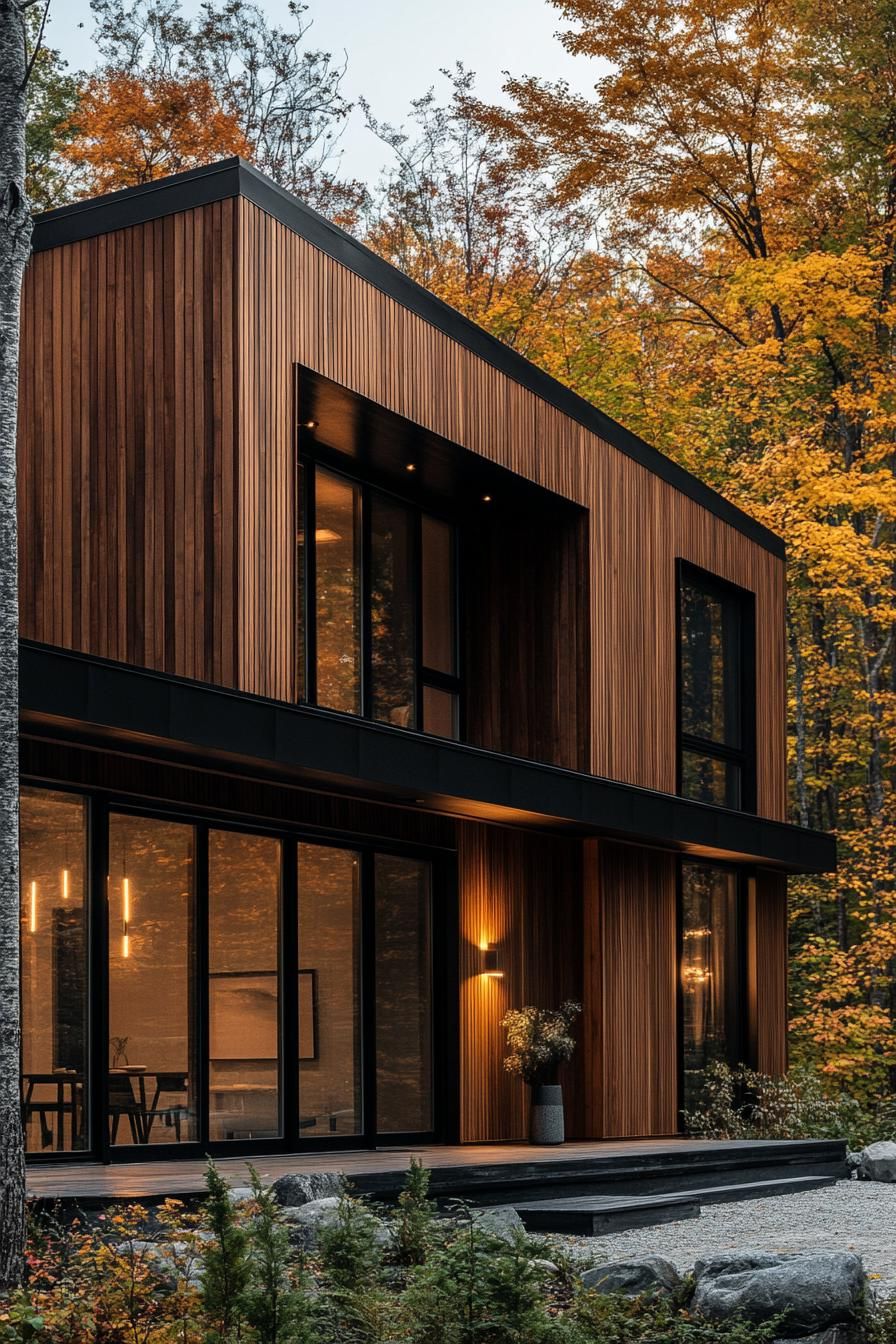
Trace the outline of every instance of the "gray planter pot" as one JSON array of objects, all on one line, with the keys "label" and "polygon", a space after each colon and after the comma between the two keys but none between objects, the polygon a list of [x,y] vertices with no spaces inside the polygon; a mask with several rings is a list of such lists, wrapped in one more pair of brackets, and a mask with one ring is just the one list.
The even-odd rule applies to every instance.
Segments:
[{"label": "gray planter pot", "polygon": [[563,1144],[565,1138],[562,1087],[558,1085],[536,1085],[531,1089],[530,1140],[532,1144],[545,1145]]}]

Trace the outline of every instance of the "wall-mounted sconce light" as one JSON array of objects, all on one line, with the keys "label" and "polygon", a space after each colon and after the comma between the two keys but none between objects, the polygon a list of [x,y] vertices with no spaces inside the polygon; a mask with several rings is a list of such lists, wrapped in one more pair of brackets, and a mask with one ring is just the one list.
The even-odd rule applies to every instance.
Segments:
[{"label": "wall-mounted sconce light", "polygon": [[480,944],[481,962],[481,974],[495,978],[503,978],[503,972],[500,966],[497,944],[493,943]]},{"label": "wall-mounted sconce light", "polygon": [[300,428],[309,430],[313,430],[317,428],[319,422],[313,419],[310,419],[300,422]]}]

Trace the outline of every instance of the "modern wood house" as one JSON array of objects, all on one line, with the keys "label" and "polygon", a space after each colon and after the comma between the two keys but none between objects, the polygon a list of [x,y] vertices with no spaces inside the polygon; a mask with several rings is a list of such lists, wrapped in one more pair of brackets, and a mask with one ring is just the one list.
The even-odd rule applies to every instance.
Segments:
[{"label": "modern wood house", "polygon": [[746,1060],[771,1073],[786,1068],[786,876],[834,865],[834,840],[787,823],[785,565],[780,539],[237,159],[40,216],[24,296],[20,419],[23,1107],[30,1154],[105,1159],[523,1138],[527,1122],[525,1087],[503,1070],[502,1012],[512,1006],[582,1000],[580,1046],[564,1077],[569,1135],[583,1138],[675,1135],[710,1059]]}]

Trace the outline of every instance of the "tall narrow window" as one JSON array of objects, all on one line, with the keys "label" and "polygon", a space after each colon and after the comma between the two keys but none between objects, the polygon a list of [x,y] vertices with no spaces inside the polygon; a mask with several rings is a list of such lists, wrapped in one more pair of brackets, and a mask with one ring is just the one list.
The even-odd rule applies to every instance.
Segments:
[{"label": "tall narrow window", "polygon": [[752,660],[753,656],[752,596],[688,567],[681,567],[679,594],[680,794],[696,800],[735,809],[753,810],[755,806],[754,766],[752,745],[754,718]]},{"label": "tall narrow window", "polygon": [[423,1132],[432,1129],[432,1000],[430,864],[418,860],[377,854],[375,864],[377,1129],[381,1134],[409,1131]]},{"label": "tall narrow window", "polygon": [[683,1073],[683,1109],[693,1111],[700,1103],[706,1067],[717,1060],[733,1066],[742,1061],[745,1002],[737,873],[733,871],[704,864],[688,863],[682,864],[681,907],[681,978]]},{"label": "tall narrow window", "polygon": [[213,1140],[272,1138],[280,1134],[279,1079],[279,964],[280,842],[270,837],[211,829],[209,833],[208,941],[209,997],[209,1137]]},{"label": "tall narrow window", "polygon": [[298,1013],[299,1129],[302,1137],[328,1137],[358,1134],[362,1131],[361,1055],[361,937],[360,854],[349,849],[301,843],[298,848],[299,917],[298,922]]},{"label": "tall narrow window", "polygon": [[109,1023],[107,1097],[110,1142],[114,1145],[161,1144],[195,1141],[198,1137],[198,1121],[195,956],[195,883],[194,830],[191,825],[115,813],[109,818],[109,963]]},{"label": "tall narrow window", "polygon": [[423,716],[423,730],[439,736],[457,738],[459,731],[459,688],[457,659],[456,604],[456,569],[454,529],[446,522],[424,514],[421,525],[421,572]]},{"label": "tall narrow window", "polygon": [[370,620],[372,698],[372,715],[376,719],[402,727],[416,727],[416,633],[414,515],[410,509],[391,497],[372,492],[370,498],[371,531]]},{"label": "tall narrow window", "polygon": [[362,637],[361,492],[359,486],[319,467],[316,472],[315,517],[315,602],[317,669],[317,703],[324,707],[360,715],[362,708],[362,680],[361,659]]},{"label": "tall narrow window", "polygon": [[21,875],[22,1081],[23,1116],[26,1148],[28,1152],[85,1150],[88,1145],[87,994],[86,802],[76,795],[23,787],[20,802]]}]

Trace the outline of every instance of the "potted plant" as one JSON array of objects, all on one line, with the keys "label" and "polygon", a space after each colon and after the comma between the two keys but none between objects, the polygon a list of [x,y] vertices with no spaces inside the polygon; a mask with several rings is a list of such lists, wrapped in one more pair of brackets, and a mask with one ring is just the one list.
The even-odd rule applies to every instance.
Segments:
[{"label": "potted plant", "polygon": [[521,1077],[531,1090],[530,1141],[534,1144],[562,1144],[565,1136],[562,1089],[557,1080],[559,1064],[571,1058],[576,1046],[571,1027],[582,1008],[579,1003],[567,1001],[554,1011],[530,1006],[508,1011],[501,1020],[509,1052],[504,1061],[505,1070]]}]

